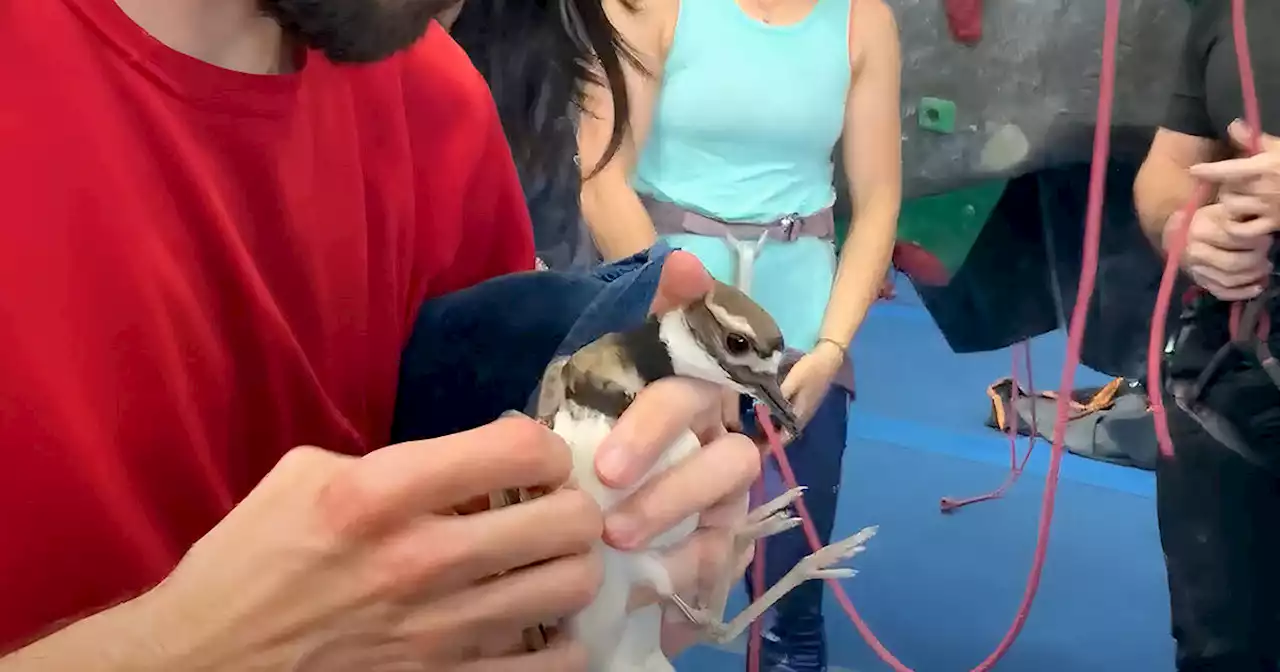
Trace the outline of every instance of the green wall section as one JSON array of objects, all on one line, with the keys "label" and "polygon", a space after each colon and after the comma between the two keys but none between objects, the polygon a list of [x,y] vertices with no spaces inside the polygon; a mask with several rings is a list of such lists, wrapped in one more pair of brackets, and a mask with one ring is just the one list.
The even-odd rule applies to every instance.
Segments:
[{"label": "green wall section", "polygon": [[[963,263],[977,238],[994,210],[1007,185],[1007,180],[992,180],[969,188],[903,201],[898,226],[898,240],[917,244],[933,254],[950,273],[954,274]],[[842,243],[848,231],[847,219],[837,226],[838,240]]]}]

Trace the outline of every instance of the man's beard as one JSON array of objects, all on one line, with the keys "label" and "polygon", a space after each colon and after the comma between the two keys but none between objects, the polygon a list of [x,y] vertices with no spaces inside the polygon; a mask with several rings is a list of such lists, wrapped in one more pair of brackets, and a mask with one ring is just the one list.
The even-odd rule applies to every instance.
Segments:
[{"label": "man's beard", "polygon": [[263,10],[277,21],[286,33],[306,46],[321,51],[333,62],[358,63],[378,61],[412,45],[423,35],[431,20],[460,0],[259,0]]}]

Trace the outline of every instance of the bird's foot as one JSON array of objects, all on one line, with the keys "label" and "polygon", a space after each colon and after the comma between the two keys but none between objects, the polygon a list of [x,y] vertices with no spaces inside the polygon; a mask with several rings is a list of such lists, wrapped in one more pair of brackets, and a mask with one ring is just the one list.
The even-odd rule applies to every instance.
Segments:
[{"label": "bird's foot", "polygon": [[765,504],[749,512],[743,524],[736,532],[736,540],[740,543],[747,543],[792,529],[801,524],[801,519],[793,514],[792,504],[801,497],[805,489],[804,487],[795,487]]},{"label": "bird's foot", "polygon": [[[865,543],[878,532],[878,527],[870,526],[847,538],[824,547],[805,557],[797,565],[780,583],[786,583],[789,579],[795,582],[788,591],[806,580],[815,579],[827,579],[850,578],[857,574],[857,570],[849,568],[834,568],[830,566],[853,557],[866,549]],[[796,578],[791,579],[791,575],[799,573]]]},{"label": "bird's foot", "polygon": [[865,550],[865,544],[879,529],[872,525],[847,538],[824,547],[805,557],[780,580],[727,624],[707,610],[697,609],[681,601],[676,604],[688,619],[698,625],[706,641],[722,644],[737,638],[756,620],[788,593],[806,581],[848,578],[855,576],[858,572],[852,568],[832,567],[837,563],[850,558]]}]

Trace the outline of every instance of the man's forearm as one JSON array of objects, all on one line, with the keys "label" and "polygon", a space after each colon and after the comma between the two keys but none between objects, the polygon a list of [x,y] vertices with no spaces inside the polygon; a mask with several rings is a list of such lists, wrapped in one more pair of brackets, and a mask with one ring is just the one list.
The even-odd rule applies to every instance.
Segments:
[{"label": "man's forearm", "polygon": [[628,185],[609,183],[604,175],[594,178],[607,180],[596,184],[588,183],[582,192],[582,212],[595,243],[606,262],[624,258],[649,248],[658,240],[655,228],[640,198]]},{"label": "man's forearm", "polygon": [[145,596],[76,622],[10,654],[0,657],[0,672],[172,672],[179,669],[190,670],[168,646],[175,646],[176,642],[166,642],[164,632],[170,632],[173,623],[161,623],[161,618],[149,607],[150,598]]}]

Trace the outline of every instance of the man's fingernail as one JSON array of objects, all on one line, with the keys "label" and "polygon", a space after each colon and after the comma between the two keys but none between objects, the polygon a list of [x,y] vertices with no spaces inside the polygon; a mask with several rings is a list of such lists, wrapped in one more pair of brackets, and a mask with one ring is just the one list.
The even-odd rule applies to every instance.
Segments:
[{"label": "man's fingernail", "polygon": [[597,469],[602,479],[614,484],[622,482],[627,475],[628,467],[628,455],[625,447],[611,443],[606,443],[600,447],[597,462]]},{"label": "man's fingernail", "polygon": [[622,513],[611,515],[606,520],[605,527],[608,538],[615,545],[627,547],[634,545],[639,529],[639,519],[633,515]]}]

